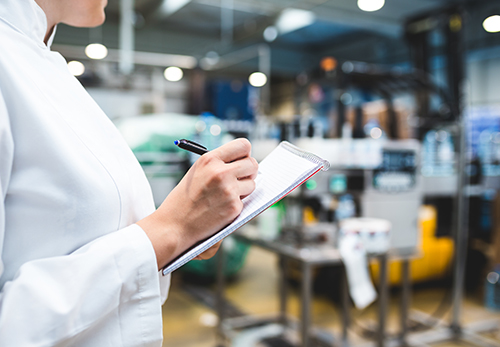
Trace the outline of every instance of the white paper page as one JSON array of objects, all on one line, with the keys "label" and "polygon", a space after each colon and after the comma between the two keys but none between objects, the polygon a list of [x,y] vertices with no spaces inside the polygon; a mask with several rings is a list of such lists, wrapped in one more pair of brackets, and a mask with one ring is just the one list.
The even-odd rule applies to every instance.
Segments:
[{"label": "white paper page", "polygon": [[268,155],[259,165],[260,176],[256,181],[256,188],[250,195],[243,200],[243,209],[241,213],[232,224],[233,225],[246,218],[254,213],[267,202],[269,202],[290,187],[294,187],[296,182],[301,182],[308,177],[319,168],[318,164],[296,155],[279,145],[275,150]]},{"label": "white paper page", "polygon": [[280,145],[269,154],[259,165],[259,170],[260,174],[256,180],[256,188],[250,195],[243,199],[243,209],[239,216],[229,225],[208,239],[191,249],[165,268],[162,273],[167,274],[173,271],[209,248],[248,222],[280,199],[313,174],[321,169],[322,164],[316,163],[291,152]]}]

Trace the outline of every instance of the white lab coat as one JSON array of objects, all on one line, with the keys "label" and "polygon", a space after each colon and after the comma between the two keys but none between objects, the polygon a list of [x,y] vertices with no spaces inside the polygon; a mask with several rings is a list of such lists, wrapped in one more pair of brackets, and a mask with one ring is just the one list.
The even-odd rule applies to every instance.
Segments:
[{"label": "white lab coat", "polygon": [[0,312],[0,347],[47,346],[160,346],[162,338],[161,304],[166,297],[170,278],[159,276],[153,247],[143,230],[134,223],[155,211],[152,196],[143,171],[117,130],[76,79],[69,73],[64,58],[43,44],[47,25],[44,11],[32,0],[0,0]]}]

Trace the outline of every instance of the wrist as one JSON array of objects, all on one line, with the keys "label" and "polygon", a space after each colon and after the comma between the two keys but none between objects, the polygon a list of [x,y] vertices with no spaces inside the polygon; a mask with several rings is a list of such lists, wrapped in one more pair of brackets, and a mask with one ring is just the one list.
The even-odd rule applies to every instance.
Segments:
[{"label": "wrist", "polygon": [[171,221],[164,221],[156,211],[154,213],[136,223],[138,225],[143,229],[151,242],[156,255],[158,268],[160,270],[182,253],[187,248],[184,244],[183,236],[178,227]]}]

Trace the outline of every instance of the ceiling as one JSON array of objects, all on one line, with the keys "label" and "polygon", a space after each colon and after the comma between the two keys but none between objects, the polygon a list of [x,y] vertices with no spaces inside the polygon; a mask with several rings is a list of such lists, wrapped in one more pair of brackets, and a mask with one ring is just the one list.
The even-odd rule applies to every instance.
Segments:
[{"label": "ceiling", "polygon": [[[402,37],[402,25],[407,18],[423,12],[458,3],[465,4],[467,11],[467,41],[478,48],[483,46],[500,45],[500,35],[486,34],[480,26],[483,19],[494,11],[500,14],[500,7],[494,8],[499,0],[475,0],[471,1],[447,0],[388,0],[381,10],[374,12],[364,12],[357,8],[356,0],[135,0],[135,48],[139,51],[191,55],[199,59],[212,50],[222,56],[256,44],[265,43],[263,32],[267,27],[274,24],[282,11],[291,8],[314,12],[315,20],[311,25],[278,36],[276,40],[270,43],[273,74],[294,74],[314,66],[322,56],[333,55],[341,60],[350,59],[381,63],[394,63],[408,60],[408,50]],[[101,41],[111,48],[118,48],[119,36],[119,0],[109,0],[106,23],[102,27],[94,29],[73,28],[60,24],[54,43],[59,44],[84,46],[92,41]],[[166,4],[182,4],[176,9],[165,10]],[[246,65],[258,64],[256,59],[249,59]]]}]

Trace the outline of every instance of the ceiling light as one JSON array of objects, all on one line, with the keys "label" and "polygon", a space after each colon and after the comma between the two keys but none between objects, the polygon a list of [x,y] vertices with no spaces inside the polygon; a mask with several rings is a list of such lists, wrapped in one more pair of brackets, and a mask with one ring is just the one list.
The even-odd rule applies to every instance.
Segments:
[{"label": "ceiling light", "polygon": [[93,43],[86,46],[85,51],[86,54],[89,58],[98,60],[102,59],[106,57],[108,53],[108,49],[103,44],[97,43]]},{"label": "ceiling light", "polygon": [[200,67],[205,70],[208,70],[212,68],[219,63],[220,59],[220,57],[218,53],[214,51],[209,51],[204,57],[200,59]]},{"label": "ceiling light", "polygon": [[273,42],[278,36],[278,29],[274,26],[269,26],[264,30],[263,35],[264,39],[268,42]]},{"label": "ceiling light", "polygon": [[375,127],[370,130],[370,135],[373,139],[377,139],[381,138],[381,137],[383,133],[382,131],[379,127]]},{"label": "ceiling light", "polygon": [[203,132],[206,128],[206,123],[203,121],[202,120],[198,121],[195,125],[195,128],[198,133],[199,133]]},{"label": "ceiling light", "polygon": [[165,14],[170,15],[178,11],[188,4],[191,0],[163,0],[159,10]]},{"label": "ceiling light", "polygon": [[206,55],[205,57],[207,62],[211,65],[215,65],[219,62],[220,58],[219,54],[217,52],[213,51],[209,51]]},{"label": "ceiling light", "polygon": [[67,65],[71,73],[75,76],[80,76],[85,72],[85,68],[84,64],[78,61],[69,61]]},{"label": "ceiling light", "polygon": [[164,74],[165,79],[172,82],[176,82],[181,80],[183,76],[183,70],[178,67],[176,67],[172,66],[165,69]]},{"label": "ceiling light", "polygon": [[298,9],[293,9],[289,8],[282,11],[278,18],[276,22],[276,28],[280,34],[285,34],[302,28],[310,25],[314,23],[315,19],[315,14],[310,11]]},{"label": "ceiling light", "polygon": [[267,82],[267,77],[264,73],[260,72],[253,72],[249,77],[249,82],[252,86],[256,87],[260,87],[264,86]]},{"label": "ceiling light", "polygon": [[210,127],[210,132],[213,136],[217,136],[220,135],[222,130],[220,126],[216,124],[215,124]]},{"label": "ceiling light", "polygon": [[385,2],[385,0],[358,0],[357,4],[360,9],[367,12],[373,12],[379,10],[384,6]]},{"label": "ceiling light", "polygon": [[483,23],[483,27],[485,31],[492,33],[500,32],[500,15],[492,15],[484,20]]}]

